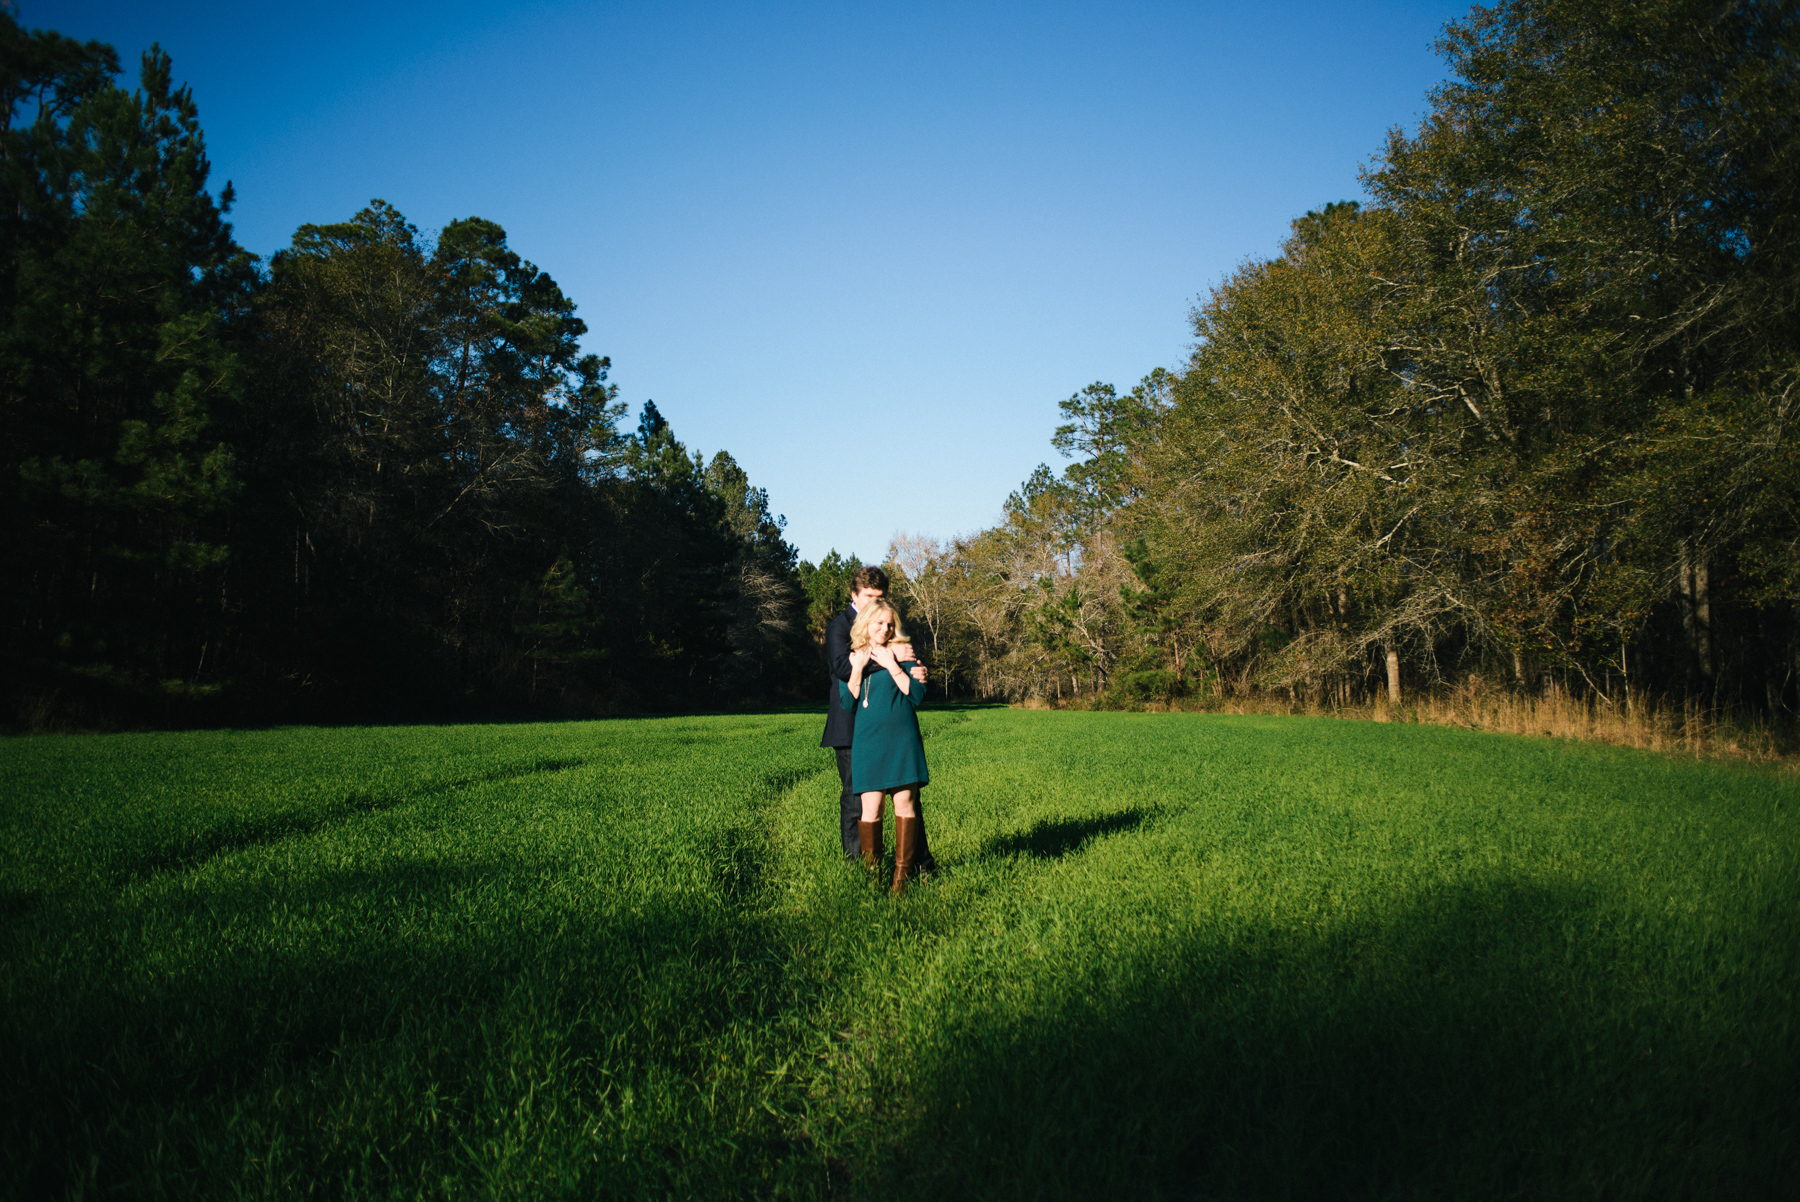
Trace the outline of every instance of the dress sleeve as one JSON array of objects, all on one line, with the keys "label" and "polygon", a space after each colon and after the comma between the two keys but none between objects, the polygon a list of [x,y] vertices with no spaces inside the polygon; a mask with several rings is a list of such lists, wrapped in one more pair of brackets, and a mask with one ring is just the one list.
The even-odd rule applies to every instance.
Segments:
[{"label": "dress sleeve", "polygon": [[[838,685],[840,706],[847,712],[854,710],[857,698],[850,692],[847,682],[839,680]],[[864,687],[867,688],[868,683],[865,678]]]},{"label": "dress sleeve", "polygon": [[[915,710],[922,704],[926,691],[926,684],[912,677],[904,696]],[[901,669],[910,675],[910,668],[919,662],[915,660],[907,660],[900,663]]]}]

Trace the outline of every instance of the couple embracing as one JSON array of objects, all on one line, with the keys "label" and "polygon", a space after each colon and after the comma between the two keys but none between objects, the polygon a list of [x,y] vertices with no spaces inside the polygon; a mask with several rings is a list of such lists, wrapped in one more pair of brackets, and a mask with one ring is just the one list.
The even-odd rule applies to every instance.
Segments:
[{"label": "couple embracing", "polygon": [[895,814],[895,858],[892,891],[898,893],[910,876],[935,869],[924,832],[920,792],[929,779],[916,714],[925,694],[926,669],[914,657],[895,610],[885,599],[889,579],[879,567],[864,565],[854,574],[849,604],[828,623],[825,641],[829,679],[828,715],[821,746],[835,749],[841,782],[840,823],[844,855],[875,872],[881,863],[884,796],[892,794]]}]

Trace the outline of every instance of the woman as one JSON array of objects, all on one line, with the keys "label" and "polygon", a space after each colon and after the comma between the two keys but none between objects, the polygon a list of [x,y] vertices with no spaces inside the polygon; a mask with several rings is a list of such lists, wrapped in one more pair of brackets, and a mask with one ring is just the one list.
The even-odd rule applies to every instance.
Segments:
[{"label": "woman", "polygon": [[864,865],[873,872],[880,862],[883,797],[891,791],[894,801],[896,840],[895,868],[891,891],[897,894],[912,871],[920,826],[916,804],[918,792],[929,780],[916,714],[926,687],[908,673],[915,662],[895,610],[883,600],[863,607],[850,630],[850,680],[840,683],[840,702],[856,714],[851,750],[851,788],[861,796],[860,846]]}]

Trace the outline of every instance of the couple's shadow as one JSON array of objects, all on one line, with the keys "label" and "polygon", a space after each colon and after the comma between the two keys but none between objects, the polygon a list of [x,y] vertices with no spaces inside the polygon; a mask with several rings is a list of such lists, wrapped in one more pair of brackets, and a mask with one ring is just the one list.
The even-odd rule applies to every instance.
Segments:
[{"label": "couple's shadow", "polygon": [[1136,829],[1155,816],[1154,809],[1132,808],[1112,814],[1079,819],[1041,821],[1026,830],[990,840],[982,846],[976,858],[1004,857],[1026,855],[1038,858],[1060,858],[1078,851],[1089,841],[1100,836]]}]

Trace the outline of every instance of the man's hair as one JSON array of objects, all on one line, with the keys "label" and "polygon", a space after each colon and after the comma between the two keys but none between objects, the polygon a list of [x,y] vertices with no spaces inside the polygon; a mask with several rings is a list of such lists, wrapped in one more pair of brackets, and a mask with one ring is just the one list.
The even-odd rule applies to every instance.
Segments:
[{"label": "man's hair", "polygon": [[871,588],[878,589],[885,593],[889,586],[889,577],[880,567],[873,565],[860,565],[854,574],[851,589],[852,594]]}]

